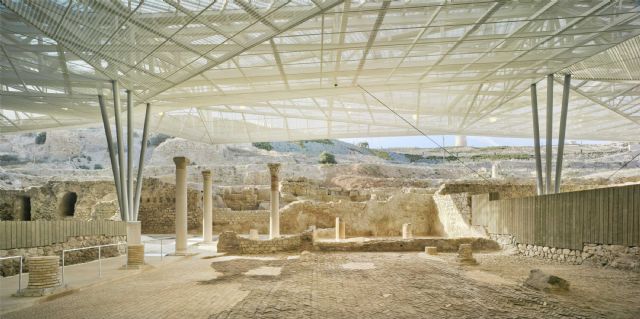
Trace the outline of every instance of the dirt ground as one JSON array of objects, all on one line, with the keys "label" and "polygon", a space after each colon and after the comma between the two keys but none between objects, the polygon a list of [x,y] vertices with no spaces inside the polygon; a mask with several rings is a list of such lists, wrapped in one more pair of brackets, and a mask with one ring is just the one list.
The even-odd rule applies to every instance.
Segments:
[{"label": "dirt ground", "polygon": [[[75,293],[16,312],[7,314],[3,318],[283,318],[559,318],[640,318],[640,274],[626,271],[569,265],[523,257],[509,256],[503,253],[475,254],[480,264],[476,266],[459,266],[455,260],[455,254],[441,254],[435,257],[420,253],[313,253],[299,256],[283,255],[256,257],[215,257],[193,256],[128,278],[81,290]],[[536,268],[564,278],[571,283],[570,291],[563,294],[551,294],[533,290],[522,285],[530,270]]]}]

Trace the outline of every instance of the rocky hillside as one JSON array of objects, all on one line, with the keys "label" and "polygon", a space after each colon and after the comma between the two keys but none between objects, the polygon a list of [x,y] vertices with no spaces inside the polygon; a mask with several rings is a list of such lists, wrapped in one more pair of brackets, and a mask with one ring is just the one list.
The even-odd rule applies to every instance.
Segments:
[{"label": "rocky hillside", "polygon": [[[302,176],[322,181],[326,184],[345,187],[418,186],[433,186],[442,181],[451,180],[496,179],[532,183],[535,176],[533,152],[532,147],[449,147],[448,154],[437,148],[370,149],[366,144],[355,145],[336,140],[322,140],[225,145],[211,145],[157,134],[151,136],[148,145],[145,170],[145,175],[158,177],[171,182],[173,171],[173,156],[187,156],[196,169],[219,167],[226,167],[224,177],[217,182],[230,185],[239,184],[258,184],[267,183],[263,165],[270,162],[281,162],[287,167],[284,177]],[[13,189],[38,185],[50,180],[98,180],[111,178],[110,164],[103,130],[99,128],[87,128],[12,135],[0,135],[0,188]],[[640,151],[640,146],[617,143],[602,145],[567,145],[565,149],[564,175],[567,180],[589,180],[601,183],[632,181],[640,180],[640,159],[633,160],[610,180],[606,180],[609,176]],[[134,149],[136,157],[140,150],[141,132],[134,132]],[[322,153],[331,154],[338,165],[320,165],[319,161],[330,156]]]}]

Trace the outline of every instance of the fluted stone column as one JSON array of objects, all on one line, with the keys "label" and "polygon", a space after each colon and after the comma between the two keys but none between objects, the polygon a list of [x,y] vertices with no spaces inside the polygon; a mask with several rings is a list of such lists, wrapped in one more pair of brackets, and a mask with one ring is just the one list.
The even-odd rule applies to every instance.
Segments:
[{"label": "fluted stone column", "polygon": [[210,170],[202,170],[203,180],[203,243],[212,243],[212,176]]},{"label": "fluted stone column", "polygon": [[271,204],[270,225],[270,229],[269,238],[271,239],[280,237],[279,222],[279,173],[281,164],[277,163],[269,163],[268,167],[270,171],[271,179]]},{"label": "fluted stone column", "polygon": [[174,162],[176,166],[176,183],[175,187],[176,191],[175,202],[175,216],[176,238],[176,242],[175,255],[183,255],[187,254],[187,172],[186,168],[190,160],[185,157],[174,157]]}]

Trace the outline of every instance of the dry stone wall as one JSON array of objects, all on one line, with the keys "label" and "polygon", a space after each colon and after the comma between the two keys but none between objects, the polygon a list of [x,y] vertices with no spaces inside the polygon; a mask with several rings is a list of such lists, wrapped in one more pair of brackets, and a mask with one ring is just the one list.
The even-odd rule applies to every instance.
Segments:
[{"label": "dry stone wall", "polygon": [[491,234],[490,237],[498,242],[501,247],[505,249],[512,249],[520,255],[530,257],[551,260],[571,264],[588,264],[603,267],[608,267],[633,271],[640,272],[640,247],[636,246],[629,247],[620,245],[584,244],[583,249],[571,249],[543,246],[523,244],[517,243],[514,236],[506,234]]}]

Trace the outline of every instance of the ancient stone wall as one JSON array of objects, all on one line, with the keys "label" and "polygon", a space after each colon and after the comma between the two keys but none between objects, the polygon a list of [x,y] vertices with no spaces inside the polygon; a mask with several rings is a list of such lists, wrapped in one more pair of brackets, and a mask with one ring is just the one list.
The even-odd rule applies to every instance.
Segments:
[{"label": "ancient stone wall", "polygon": [[402,224],[410,222],[413,226],[415,236],[442,236],[442,226],[438,218],[436,209],[431,195],[417,192],[413,189],[406,189],[401,192],[396,192],[386,200],[382,201],[372,199],[365,202],[344,201],[330,202],[324,202],[305,200],[293,202],[281,209],[281,228],[284,233],[298,233],[313,225],[319,228],[334,228],[335,218],[339,217],[346,222],[346,236],[401,236]]},{"label": "ancient stone wall", "polygon": [[311,232],[307,231],[297,235],[278,238],[267,240],[254,240],[242,237],[233,232],[223,232],[219,237],[217,249],[218,252],[224,252],[234,254],[263,254],[290,251],[312,250],[313,246],[313,237]]},{"label": "ancient stone wall", "polygon": [[[162,182],[156,179],[145,179],[144,181],[139,213],[139,221],[141,221],[142,233],[151,234],[163,234],[175,232],[175,185]],[[202,198],[201,191],[192,189],[188,189],[187,196],[187,222],[189,231],[197,232],[202,229]]]},{"label": "ancient stone wall", "polygon": [[[126,242],[126,236],[81,236],[69,237],[67,241],[63,243],[58,243],[50,245],[27,248],[23,248],[4,250],[0,250],[0,257],[15,256],[31,257],[34,256],[61,256],[62,250],[99,245],[113,244]],[[68,265],[96,260],[98,256],[97,248],[65,253],[65,265]],[[19,259],[12,259],[10,260],[4,260],[0,261],[0,276],[10,276],[19,273]],[[105,258],[117,256],[125,252],[124,245],[117,247],[105,247],[101,249],[101,257]],[[24,267],[22,272],[28,272],[28,267]]]},{"label": "ancient stone wall", "polygon": [[387,239],[380,239],[361,241],[344,241],[340,242],[324,241],[316,241],[314,244],[314,250],[323,251],[346,251],[369,252],[394,251],[424,251],[425,247],[437,247],[437,252],[456,252],[461,244],[471,244],[473,249],[477,251],[481,250],[486,251],[497,250],[501,247],[493,240],[485,238],[479,238],[464,237],[460,238],[416,238],[407,240]]},{"label": "ancient stone wall", "polygon": [[447,183],[442,185],[436,194],[441,195],[465,193],[468,193],[469,195],[489,193],[499,193],[501,199],[524,197],[536,195],[536,186],[532,184],[506,184],[474,183]]},{"label": "ancient stone wall", "polygon": [[618,245],[609,245],[585,243],[582,249],[566,249],[552,247],[522,244],[518,243],[514,236],[506,234],[490,234],[491,238],[497,241],[502,248],[514,250],[519,255],[562,262],[570,264],[588,264],[596,266],[607,267],[629,270],[640,272],[640,247],[636,246],[629,247]]},{"label": "ancient stone wall", "polygon": [[437,208],[438,215],[443,227],[444,235],[448,237],[485,237],[486,233],[479,228],[472,226],[471,217],[471,198],[469,193],[458,193],[460,194],[437,195],[433,195],[433,199]]},{"label": "ancient stone wall", "polygon": [[213,210],[213,228],[214,232],[232,231],[240,233],[247,233],[251,229],[257,229],[261,233],[267,233],[269,229],[269,218],[270,210],[233,211],[229,208],[217,208]]},{"label": "ancient stone wall", "polygon": [[30,220],[51,220],[68,219],[93,220],[106,219],[119,220],[119,214],[113,182],[107,181],[51,181],[42,186],[29,188],[23,191],[5,190],[0,190],[0,220],[25,220],[23,207],[25,198],[29,198],[30,214]]}]

